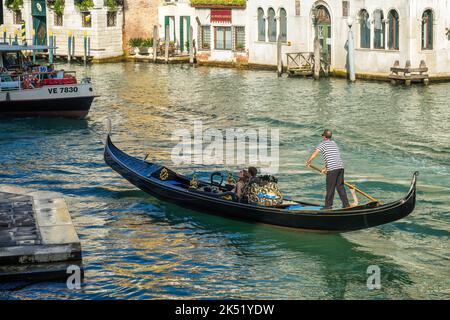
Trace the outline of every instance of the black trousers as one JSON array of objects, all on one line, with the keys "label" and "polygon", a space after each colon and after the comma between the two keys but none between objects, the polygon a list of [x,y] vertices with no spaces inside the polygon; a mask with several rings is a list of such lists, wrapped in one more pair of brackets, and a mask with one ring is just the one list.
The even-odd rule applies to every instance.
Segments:
[{"label": "black trousers", "polygon": [[344,169],[338,169],[327,172],[326,181],[326,189],[325,208],[332,208],[335,193],[335,189],[337,189],[339,195],[342,202],[343,207],[348,207],[349,203],[346,192],[344,182]]}]

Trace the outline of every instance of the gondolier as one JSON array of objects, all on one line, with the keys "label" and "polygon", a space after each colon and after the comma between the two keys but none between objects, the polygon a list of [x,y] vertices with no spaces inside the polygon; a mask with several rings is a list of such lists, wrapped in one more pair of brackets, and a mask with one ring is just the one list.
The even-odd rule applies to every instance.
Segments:
[{"label": "gondolier", "polygon": [[322,153],[325,163],[325,167],[321,172],[326,174],[326,190],[325,205],[324,209],[332,209],[335,191],[335,189],[337,190],[344,208],[349,207],[349,203],[345,189],[344,182],[344,165],[340,153],[339,148],[335,141],[331,140],[332,136],[332,131],[328,129],[325,129],[322,134],[323,140],[317,147],[306,162],[306,166],[310,166],[312,161],[316,158],[319,153]]}]

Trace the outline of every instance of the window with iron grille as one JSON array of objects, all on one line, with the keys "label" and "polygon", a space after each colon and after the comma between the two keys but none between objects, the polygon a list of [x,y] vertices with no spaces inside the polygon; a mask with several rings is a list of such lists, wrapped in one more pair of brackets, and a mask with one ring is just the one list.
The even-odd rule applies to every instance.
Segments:
[{"label": "window with iron grille", "polygon": [[21,24],[23,20],[22,17],[22,12],[19,10],[15,10],[13,13],[13,23],[16,24]]},{"label": "window with iron grille", "polygon": [[201,26],[200,31],[200,49],[203,50],[210,50],[211,42],[211,28],[208,24],[208,26]]},{"label": "window with iron grille", "polygon": [[63,26],[63,15],[64,14],[56,13],[54,15],[54,25],[57,26]]},{"label": "window with iron grille", "polygon": [[90,28],[92,24],[91,13],[89,12],[82,12],[82,27],[89,28]]},{"label": "window with iron grille", "polygon": [[108,11],[107,14],[107,27],[111,27],[116,26],[117,18],[117,12],[115,11]]},{"label": "window with iron grille", "polygon": [[244,51],[245,49],[245,27],[243,26],[236,26],[235,28],[234,26],[235,36],[235,50],[238,51]]}]

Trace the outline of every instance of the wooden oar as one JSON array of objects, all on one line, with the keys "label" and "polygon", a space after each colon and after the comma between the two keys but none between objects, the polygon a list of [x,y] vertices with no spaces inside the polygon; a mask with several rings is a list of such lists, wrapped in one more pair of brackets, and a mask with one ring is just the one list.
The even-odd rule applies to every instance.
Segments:
[{"label": "wooden oar", "polygon": [[[349,187],[349,188],[354,190],[362,195],[366,197],[370,200],[374,202],[380,203],[378,200],[369,195],[363,191],[359,189],[354,185],[346,182],[344,180],[344,184]],[[322,173],[320,168],[312,164],[311,164],[308,166],[315,170],[321,173]]]}]

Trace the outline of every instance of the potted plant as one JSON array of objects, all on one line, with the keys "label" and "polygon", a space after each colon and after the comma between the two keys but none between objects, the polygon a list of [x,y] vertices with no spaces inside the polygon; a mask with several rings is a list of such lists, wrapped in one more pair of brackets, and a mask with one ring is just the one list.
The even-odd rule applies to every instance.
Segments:
[{"label": "potted plant", "polygon": [[139,54],[144,55],[150,54],[149,53],[149,48],[153,46],[153,39],[151,38],[146,38],[148,39],[144,39],[139,47]]},{"label": "potted plant", "polygon": [[23,0],[6,0],[5,2],[5,6],[9,9],[13,11],[19,11],[23,6]]},{"label": "potted plant", "polygon": [[85,12],[88,11],[94,7],[94,3],[93,0],[75,0],[75,5],[81,12]]},{"label": "potted plant", "polygon": [[51,9],[57,14],[63,14],[64,12],[65,4],[65,0],[47,0],[47,6]]},{"label": "potted plant", "polygon": [[130,38],[128,42],[128,43],[130,47],[130,54],[133,55],[139,53],[139,48],[141,47],[143,40],[143,39],[139,37],[140,38]]}]

